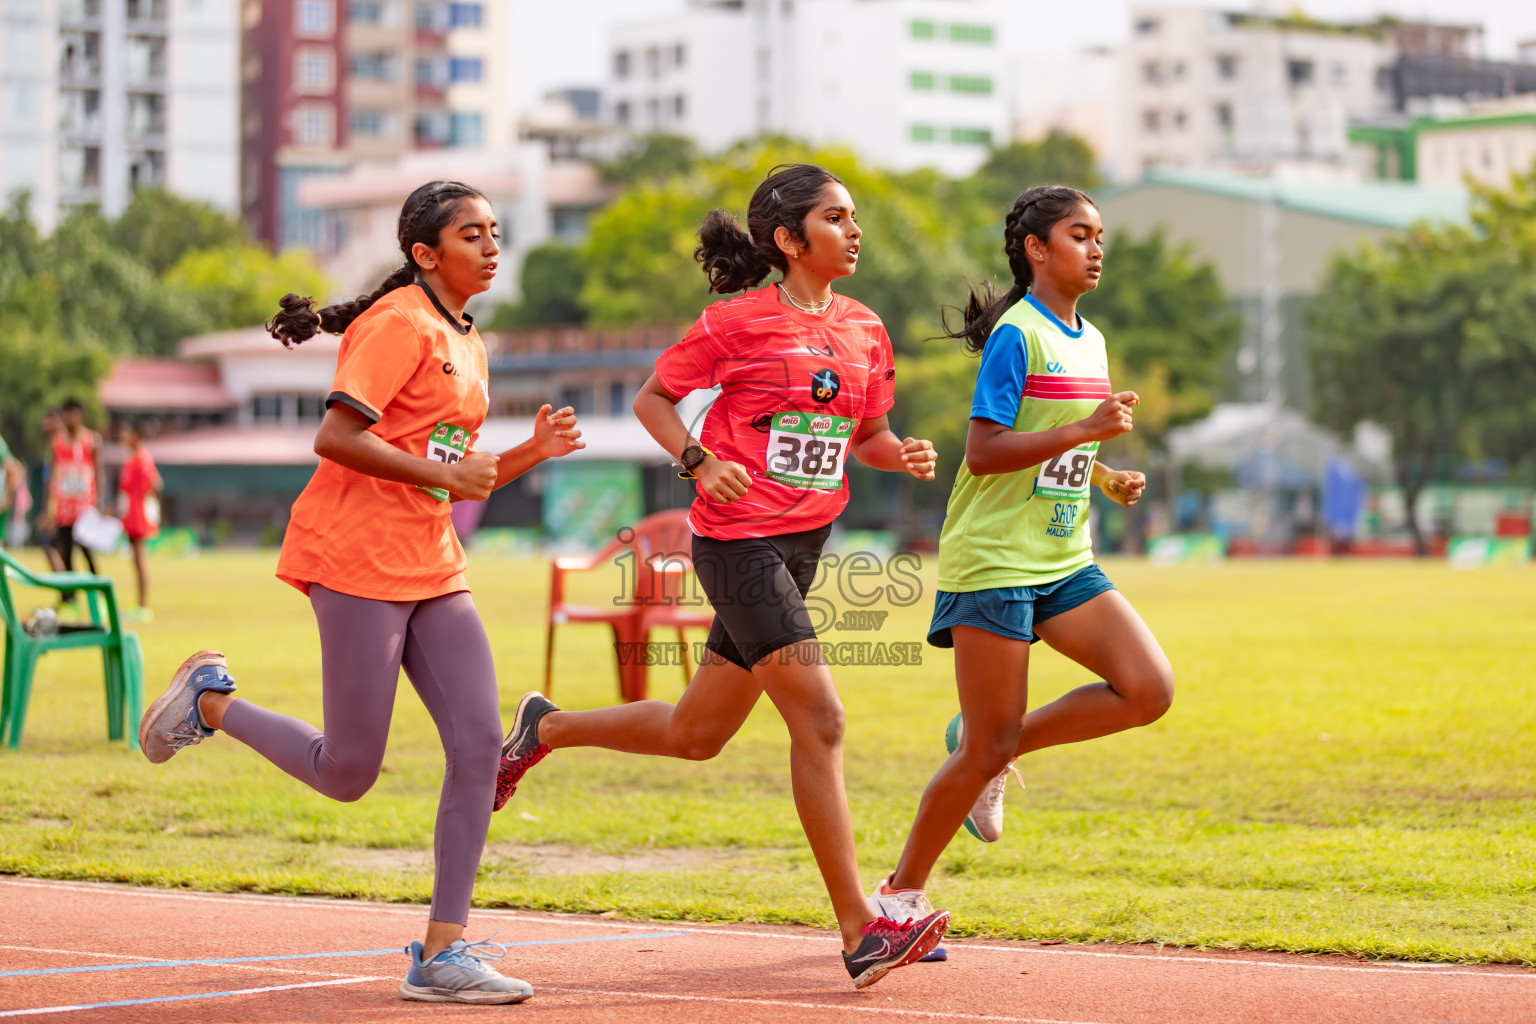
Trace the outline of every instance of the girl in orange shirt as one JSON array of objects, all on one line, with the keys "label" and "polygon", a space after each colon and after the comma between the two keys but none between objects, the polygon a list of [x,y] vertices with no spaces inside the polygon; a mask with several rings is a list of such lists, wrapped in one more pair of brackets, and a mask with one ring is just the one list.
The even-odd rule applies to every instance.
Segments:
[{"label": "girl in orange shirt", "polygon": [[187,659],[141,721],[139,741],[155,764],[222,729],[317,791],[340,801],[358,800],[379,774],[401,666],[426,706],[443,740],[447,763],[436,827],[433,900],[425,940],[411,943],[412,965],[400,991],[406,999],[476,1003],[517,1003],[533,993],[527,983],[500,975],[485,960],[503,955],[499,948],[463,940],[472,890],[490,819],[501,746],[499,704],[491,652],[465,579],[466,560],[448,515],[452,498],[479,500],[541,462],[584,446],[572,409],[541,408],[532,438],[499,456],[474,451],[473,443],[488,411],[486,350],[463,306],[490,286],[498,264],[497,222],[484,195],[458,182],[432,182],[411,193],[401,212],[397,232],[406,263],[370,295],[314,312],[309,299],[287,294],[268,328],[285,345],[304,341],[320,330],[344,334],[326,414],[314,444],[322,463],[293,507],[276,574],[311,598],[321,635],[325,731],[230,696],[235,687],[221,651],[204,650]]}]

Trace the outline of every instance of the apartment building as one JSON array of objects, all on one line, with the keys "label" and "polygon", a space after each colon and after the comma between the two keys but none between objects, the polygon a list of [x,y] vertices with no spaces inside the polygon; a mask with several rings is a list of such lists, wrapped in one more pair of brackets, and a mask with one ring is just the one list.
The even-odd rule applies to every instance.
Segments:
[{"label": "apartment building", "polygon": [[620,26],[610,34],[609,116],[633,133],[668,132],[690,136],[707,150],[718,150],[744,138],[775,132],[822,144],[846,144],[876,164],[901,170],[933,166],[953,175],[967,175],[986,158],[990,145],[1006,142],[1010,129],[998,0],[695,0],[678,15]]},{"label": "apartment building", "polygon": [[238,23],[233,5],[189,0],[33,0],[0,7],[0,193],[29,192],[34,219],[48,232],[69,209],[95,203],[109,216],[119,213],[137,188],[163,188],[234,212],[238,205]]},{"label": "apartment building", "polygon": [[450,147],[470,149],[507,145],[513,138],[505,46],[510,0],[244,0],[242,207],[253,234],[275,246],[334,247],[339,224],[299,200],[299,183],[313,176],[340,173],[357,162],[386,160],[413,151]]},{"label": "apartment building", "polygon": [[1131,37],[1119,52],[1121,85],[1115,117],[1117,179],[1132,180],[1156,166],[1347,178],[1354,173],[1348,132],[1351,120],[1380,114],[1395,104],[1393,68],[1399,51],[1390,34],[1369,26],[1326,25],[1299,18],[1276,17],[1190,6],[1134,6]]}]

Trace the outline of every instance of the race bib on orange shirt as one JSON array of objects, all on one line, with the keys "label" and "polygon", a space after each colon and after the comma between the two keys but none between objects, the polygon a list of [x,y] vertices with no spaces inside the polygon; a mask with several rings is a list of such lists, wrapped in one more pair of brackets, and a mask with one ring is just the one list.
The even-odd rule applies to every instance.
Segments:
[{"label": "race bib on orange shirt", "polygon": [[[461,461],[468,451],[472,436],[471,432],[455,425],[439,421],[429,436],[426,448],[425,458],[447,464],[453,464]],[[450,493],[445,489],[428,487],[417,485],[419,489],[437,500],[446,502],[450,500]]]}]

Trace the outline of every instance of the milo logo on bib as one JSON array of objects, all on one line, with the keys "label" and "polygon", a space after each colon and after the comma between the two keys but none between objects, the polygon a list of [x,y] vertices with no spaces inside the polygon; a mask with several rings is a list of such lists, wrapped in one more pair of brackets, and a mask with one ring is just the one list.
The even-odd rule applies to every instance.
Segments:
[{"label": "milo logo on bib", "polygon": [[854,422],[846,417],[781,412],[772,418],[765,456],[765,475],[772,479],[792,486],[822,489],[841,489],[848,442]]},{"label": "milo logo on bib", "polygon": [[[452,424],[439,421],[430,434],[426,448],[425,457],[431,460],[449,464],[457,463],[467,454],[472,435],[470,431]],[[441,488],[433,488],[417,485],[418,489],[439,501],[446,502],[450,500],[449,492]]]}]

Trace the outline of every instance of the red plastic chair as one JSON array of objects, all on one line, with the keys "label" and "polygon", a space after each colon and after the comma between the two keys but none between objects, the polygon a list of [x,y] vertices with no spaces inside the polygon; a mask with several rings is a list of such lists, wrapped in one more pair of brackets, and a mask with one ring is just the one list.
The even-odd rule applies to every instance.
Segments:
[{"label": "red plastic chair", "polygon": [[[709,628],[714,617],[696,584],[691,594],[685,587],[691,570],[691,535],[685,509],[657,512],[620,531],[620,535],[593,556],[557,558],[552,565],[551,594],[547,626],[544,693],[551,693],[555,626],[567,623],[606,623],[612,628],[621,699],[626,703],[647,698],[647,646],[652,628],[675,628],[682,648],[682,664],[685,686],[694,672],[683,630],[690,627]],[[568,604],[564,598],[565,574],[595,569],[611,560],[619,562],[624,582],[634,581],[632,589],[609,608]]]}]

